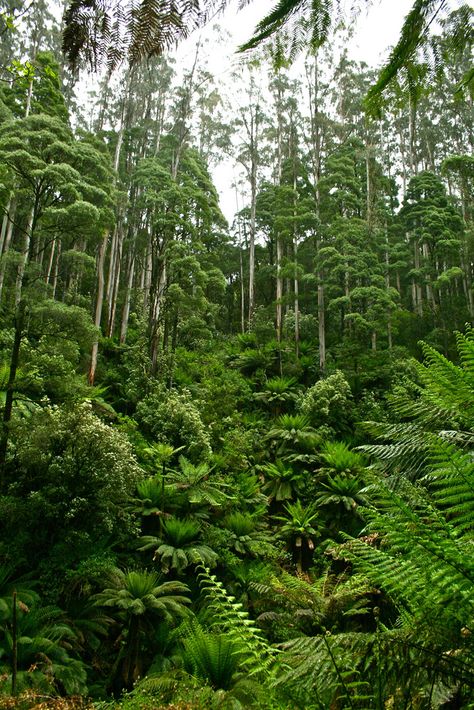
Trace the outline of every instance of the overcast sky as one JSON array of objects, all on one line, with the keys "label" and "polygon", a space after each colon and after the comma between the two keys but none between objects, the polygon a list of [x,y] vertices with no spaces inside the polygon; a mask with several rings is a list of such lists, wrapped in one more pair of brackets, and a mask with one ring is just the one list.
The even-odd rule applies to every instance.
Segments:
[{"label": "overcast sky", "polygon": [[[359,13],[354,24],[354,35],[349,47],[351,58],[372,65],[378,65],[387,54],[386,50],[397,41],[403,20],[413,5],[413,0],[372,0],[370,8]],[[226,68],[228,62],[232,57],[232,51],[251,36],[256,25],[275,5],[276,0],[256,0],[239,12],[235,8],[238,3],[231,4],[224,13],[218,15],[215,19],[215,23],[232,35],[228,45],[228,57],[216,56],[216,61],[221,63],[222,69]],[[197,35],[193,34],[189,40],[181,45],[176,56],[181,59],[191,52]],[[213,22],[200,32],[202,38],[213,37]],[[346,5],[349,9],[351,3],[346,0]],[[236,57],[232,58],[237,61]]]}]

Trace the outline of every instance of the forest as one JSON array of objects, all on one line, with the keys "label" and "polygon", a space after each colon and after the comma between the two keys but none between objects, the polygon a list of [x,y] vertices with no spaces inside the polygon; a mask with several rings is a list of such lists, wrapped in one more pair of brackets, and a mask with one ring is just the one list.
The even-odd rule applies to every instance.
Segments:
[{"label": "forest", "polygon": [[371,3],[354,2],[344,15],[339,0],[278,0],[238,52],[221,23],[229,2],[159,0],[0,0],[0,710],[461,710],[474,710],[474,12],[472,3],[414,0],[395,45],[378,68],[350,57],[352,12],[371,11]]}]

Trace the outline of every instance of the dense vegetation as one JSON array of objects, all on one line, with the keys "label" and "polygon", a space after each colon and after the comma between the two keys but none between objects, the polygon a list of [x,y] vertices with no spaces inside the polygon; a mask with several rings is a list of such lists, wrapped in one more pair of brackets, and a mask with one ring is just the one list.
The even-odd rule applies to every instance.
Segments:
[{"label": "dense vegetation", "polygon": [[[199,42],[190,69],[177,74],[171,58],[157,57],[104,74],[95,93],[75,92],[73,77],[62,61],[60,28],[47,3],[41,0],[21,11],[22,2],[0,2],[0,375],[2,398],[0,441],[0,707],[73,707],[94,703],[97,708],[283,708],[403,710],[474,708],[474,425],[474,158],[472,75],[472,10],[467,4],[445,15],[430,41],[437,71],[422,53],[406,62],[387,86],[378,118],[368,118],[364,103],[377,73],[312,42],[300,77],[273,54],[242,65],[233,79],[235,95],[209,70]],[[230,226],[221,212],[213,170],[226,159],[236,165],[237,214]]]}]

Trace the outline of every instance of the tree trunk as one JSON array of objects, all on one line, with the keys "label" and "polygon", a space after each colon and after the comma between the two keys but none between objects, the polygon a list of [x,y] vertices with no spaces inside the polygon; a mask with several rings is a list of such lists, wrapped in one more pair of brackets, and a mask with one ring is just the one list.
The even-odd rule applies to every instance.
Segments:
[{"label": "tree trunk", "polygon": [[240,245],[239,249],[240,265],[240,295],[241,317],[241,332],[245,334],[245,295],[244,276],[243,263],[242,252],[242,248]]},{"label": "tree trunk", "polygon": [[[9,210],[5,215],[4,220],[7,219],[6,230],[3,245],[2,256],[7,254],[9,251],[13,233],[13,229],[17,203],[16,197],[14,197],[9,204]],[[0,267],[0,302],[3,294],[3,288],[6,266],[4,259],[1,260]]]},{"label": "tree trunk", "polygon": [[35,212],[35,207],[33,206],[29,214],[24,234],[24,239],[20,262],[18,268],[15,289],[15,308],[20,303],[24,281],[25,272],[28,261],[30,251]]},{"label": "tree trunk", "polygon": [[128,328],[128,324],[130,311],[131,295],[133,284],[135,265],[135,254],[133,250],[130,257],[130,261],[128,278],[122,315],[120,335],[120,343],[125,344]]},{"label": "tree trunk", "polygon": [[97,292],[95,312],[94,325],[98,329],[92,346],[91,359],[88,377],[88,381],[90,386],[94,385],[97,364],[99,340],[99,332],[102,316],[102,311],[104,296],[104,266],[108,240],[108,232],[103,238],[99,251],[97,262]]},{"label": "tree trunk", "polygon": [[6,387],[6,393],[2,421],[2,429],[0,441],[0,490],[3,490],[5,481],[6,457],[9,435],[9,426],[12,415],[16,376],[19,363],[20,349],[24,331],[25,318],[26,312],[26,305],[25,301],[21,300],[16,307],[14,340],[10,360],[10,364],[8,381]]}]

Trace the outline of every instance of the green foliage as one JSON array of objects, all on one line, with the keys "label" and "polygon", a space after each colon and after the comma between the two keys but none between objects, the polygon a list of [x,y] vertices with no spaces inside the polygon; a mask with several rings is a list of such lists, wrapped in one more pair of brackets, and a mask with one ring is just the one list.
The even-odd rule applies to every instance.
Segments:
[{"label": "green foliage", "polygon": [[124,507],[142,473],[136,462],[129,443],[120,432],[106,424],[93,414],[89,402],[71,408],[47,407],[15,425],[12,450],[15,463],[8,471],[8,494],[3,498],[1,521],[3,530],[11,529],[14,520],[22,532],[16,540],[3,536],[2,554],[26,556],[32,566],[41,565],[44,574],[55,576],[57,568],[61,569],[90,554],[94,545],[112,535],[121,540],[133,533],[135,528],[134,520]]},{"label": "green foliage", "polygon": [[[36,603],[30,608],[20,601],[17,605],[17,657],[18,667],[17,686],[20,691],[32,688],[43,693],[58,695],[64,692],[68,694],[85,694],[87,690],[85,665],[75,657],[72,651],[77,637],[65,621],[63,613],[58,608],[50,606],[41,606]],[[2,674],[0,692],[10,693],[13,645],[12,626],[12,617],[13,605],[10,599],[8,611],[0,621],[0,667]]]},{"label": "green foliage", "polygon": [[159,562],[164,573],[172,571],[182,575],[189,566],[200,564],[211,566],[216,563],[217,555],[210,547],[202,542],[201,535],[201,527],[199,523],[193,520],[173,518],[169,518],[163,522],[160,537],[146,536],[142,537],[140,542],[142,551],[155,548],[154,559]]},{"label": "green foliage", "polygon": [[137,405],[136,418],[140,426],[146,435],[162,443],[167,443],[175,448],[184,447],[187,457],[194,463],[204,460],[208,460],[211,454],[209,436],[205,429],[197,408],[192,401],[190,394],[186,391],[179,392],[159,387],[147,396]]},{"label": "green foliage", "polygon": [[351,422],[352,396],[350,387],[342,372],[339,371],[319,381],[307,390],[301,399],[299,405],[300,412],[309,418],[312,426],[321,430],[326,436],[342,435],[348,431]]},{"label": "green foliage", "polygon": [[318,506],[342,506],[348,511],[355,511],[358,505],[365,502],[363,494],[363,485],[361,481],[356,478],[350,478],[344,475],[338,474],[333,477],[328,476],[327,481],[320,484],[325,490],[319,493],[315,501]]},{"label": "green foliage", "polygon": [[214,474],[207,463],[193,464],[183,456],[179,456],[179,469],[170,471],[167,476],[167,480],[172,488],[179,497],[184,500],[191,510],[210,507],[217,508],[221,507],[232,498],[228,491],[230,486]]},{"label": "green foliage", "polygon": [[310,423],[309,417],[303,414],[289,415],[284,414],[278,417],[265,437],[269,440],[275,442],[278,454],[287,454],[293,452],[309,453],[313,452],[316,445],[320,443],[320,438]]},{"label": "green foliage", "polygon": [[157,573],[144,570],[130,570],[125,572],[116,568],[111,575],[111,585],[95,596],[95,603],[100,606],[111,608],[121,628],[121,634],[124,639],[116,666],[122,665],[121,673],[124,686],[129,688],[143,673],[144,654],[151,630],[158,620],[164,620],[168,625],[188,614],[187,607],[189,603],[187,586],[177,581],[162,581]]},{"label": "green foliage", "polygon": [[236,602],[232,596],[228,594],[220,581],[205,568],[200,568],[199,577],[202,590],[208,600],[209,610],[212,615],[213,627],[225,633],[230,642],[234,642],[241,650],[241,666],[246,669],[248,675],[262,681],[269,678],[278,655],[277,651],[269,646],[258,632],[255,625],[246,612],[242,610],[242,605]]},{"label": "green foliage", "polygon": [[351,450],[347,444],[343,442],[326,442],[322,448],[319,457],[323,465],[319,470],[319,473],[333,475],[343,474],[345,476],[356,476],[362,472],[364,468],[364,458],[359,452]]},{"label": "green foliage", "polygon": [[268,463],[262,466],[262,470],[266,479],[266,481],[262,489],[270,498],[278,502],[292,499],[300,493],[302,482],[302,474],[291,465],[280,459],[276,459],[275,463]]}]

